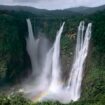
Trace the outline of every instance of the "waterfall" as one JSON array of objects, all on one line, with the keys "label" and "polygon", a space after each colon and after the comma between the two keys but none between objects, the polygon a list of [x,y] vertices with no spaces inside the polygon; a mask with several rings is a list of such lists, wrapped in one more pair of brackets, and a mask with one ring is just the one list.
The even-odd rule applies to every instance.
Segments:
[{"label": "waterfall", "polygon": [[58,86],[61,80],[61,75],[60,71],[61,73],[60,69],[61,71],[60,66],[60,42],[61,36],[63,29],[65,23],[63,23],[61,27],[57,33],[56,39],[54,43],[54,47],[52,61],[52,79],[50,87],[51,92],[52,91],[57,91],[57,87],[60,87]]},{"label": "waterfall", "polygon": [[[49,100],[58,101],[62,103],[68,103],[72,101],[77,101],[80,97],[81,91],[81,87],[83,75],[83,66],[85,62],[86,57],[88,53],[89,42],[91,37],[91,28],[92,24],[90,23],[89,23],[85,33],[85,22],[83,21],[81,21],[79,27],[78,26],[77,40],[75,52],[74,61],[72,67],[72,68],[70,71],[69,77],[67,83],[68,83],[66,86],[65,82],[64,84],[61,78],[61,74],[60,55],[60,43],[61,35],[63,31],[64,25],[65,24],[64,22],[57,33],[56,38],[53,45],[52,46],[48,46],[48,41],[47,39],[42,37],[35,38],[32,29],[31,22],[28,18],[27,20],[28,27],[28,31],[29,33],[28,38],[26,38],[27,47],[27,51],[30,57],[32,68],[32,77],[30,77],[30,82],[28,81],[23,87],[24,91],[24,95],[25,93],[27,97],[36,102],[39,101],[45,101]],[[64,85],[65,83],[65,87]]]},{"label": "waterfall", "polygon": [[28,80],[28,82],[26,81],[23,85],[23,86],[25,93],[29,95],[29,97],[27,98],[33,99],[36,95],[37,94],[41,93],[41,92],[46,90],[48,87],[50,80],[49,76],[51,77],[50,71],[51,73],[52,59],[51,61],[52,56],[53,48],[50,48],[48,40],[44,37],[39,36],[38,38],[35,38],[32,30],[32,27],[30,19],[27,19],[28,31],[29,34],[27,38],[26,39],[26,45],[27,51],[30,57],[32,68],[32,74]]},{"label": "waterfall", "polygon": [[70,74],[69,78],[70,76],[68,83],[68,88],[70,89],[71,93],[71,97],[73,101],[77,101],[80,97],[81,86],[83,74],[83,65],[85,61],[88,51],[89,41],[91,37],[91,28],[92,24],[90,23],[89,23],[87,28],[86,31],[85,35],[83,37],[84,27],[84,22],[82,22],[84,21],[80,22],[80,24],[78,28],[77,40],[76,49],[74,62],[71,70]]},{"label": "waterfall", "polygon": [[27,41],[26,45],[27,43],[26,49],[27,47],[27,51],[30,57],[32,66],[32,69],[35,75],[37,76],[38,72],[39,71],[34,71],[38,69],[37,66],[38,68],[37,64],[38,66],[37,59],[37,55],[38,47],[39,39],[35,39],[34,37],[32,28],[31,23],[29,19],[27,19],[28,29],[28,31],[29,35],[27,39],[26,37],[26,43]]}]

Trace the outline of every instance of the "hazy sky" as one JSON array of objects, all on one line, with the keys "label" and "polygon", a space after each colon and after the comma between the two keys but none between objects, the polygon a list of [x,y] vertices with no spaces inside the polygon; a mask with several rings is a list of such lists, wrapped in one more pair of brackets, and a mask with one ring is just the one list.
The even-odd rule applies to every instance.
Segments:
[{"label": "hazy sky", "polygon": [[52,10],[50,9],[61,9],[73,7],[82,6],[87,6],[91,7],[98,6],[105,4],[105,0],[0,0],[0,5],[3,5],[1,4],[6,5],[23,5],[30,6],[38,8],[48,9]]}]

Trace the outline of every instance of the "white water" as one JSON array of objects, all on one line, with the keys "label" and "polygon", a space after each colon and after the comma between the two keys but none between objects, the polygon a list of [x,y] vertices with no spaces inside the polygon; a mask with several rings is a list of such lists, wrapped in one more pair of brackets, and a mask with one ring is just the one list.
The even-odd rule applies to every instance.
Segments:
[{"label": "white water", "polygon": [[64,23],[63,23],[60,29],[57,34],[56,39],[54,43],[54,48],[53,46],[54,50],[53,48],[52,62],[52,76],[51,83],[49,89],[51,91],[56,92],[58,87],[60,87],[58,86],[62,84],[60,83],[61,81],[61,73],[60,69],[61,71],[60,66],[60,42],[62,31],[63,31]]},{"label": "white water", "polygon": [[[74,62],[72,68],[70,72],[70,75],[68,79],[68,85],[64,87],[63,82],[61,78],[61,74],[60,55],[60,42],[61,36],[63,29],[65,23],[63,23],[57,34],[54,44],[52,47],[47,46],[48,44],[48,40],[45,38],[42,38],[42,41],[40,38],[35,39],[33,33],[31,23],[29,19],[27,19],[28,28],[29,34],[28,38],[26,39],[27,45],[27,50],[30,57],[31,62],[32,66],[32,76],[30,77],[28,83],[27,81],[23,87],[24,89],[24,93],[25,93],[27,97],[36,102],[39,101],[48,101],[46,100],[58,101],[64,103],[68,103],[72,101],[76,101],[80,98],[81,90],[81,86],[83,74],[83,65],[85,61],[88,51],[89,41],[91,37],[91,23],[89,23],[87,28],[86,30],[86,34],[84,31],[85,29],[83,20],[82,22],[80,22],[78,29],[77,40],[75,56],[74,57]],[[44,42],[43,39],[44,39],[46,40]],[[43,47],[38,47],[41,46]],[[40,54],[38,53],[41,52]],[[85,35],[83,34],[85,33]],[[26,84],[27,82],[27,86]],[[45,43],[42,43],[43,42]],[[45,49],[42,49],[43,48]]]},{"label": "white water", "polygon": [[89,23],[85,34],[83,37],[84,27],[84,22],[82,22],[84,21],[80,22],[80,24],[78,28],[77,42],[76,47],[75,57],[73,65],[71,70],[70,74],[69,78],[70,76],[68,83],[68,88],[70,89],[71,93],[71,98],[73,101],[77,101],[80,97],[81,90],[81,86],[83,75],[83,65],[85,61],[88,51],[89,41],[91,37],[91,25],[93,24]]}]

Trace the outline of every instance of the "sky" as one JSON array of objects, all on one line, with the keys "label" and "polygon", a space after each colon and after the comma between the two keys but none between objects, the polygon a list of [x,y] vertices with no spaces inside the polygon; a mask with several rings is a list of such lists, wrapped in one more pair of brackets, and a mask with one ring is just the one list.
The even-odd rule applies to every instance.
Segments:
[{"label": "sky", "polygon": [[103,5],[105,4],[105,0],[0,0],[0,5],[18,5],[29,6],[42,9],[54,10],[55,9],[62,9],[74,7],[83,6],[94,7],[98,6]]}]

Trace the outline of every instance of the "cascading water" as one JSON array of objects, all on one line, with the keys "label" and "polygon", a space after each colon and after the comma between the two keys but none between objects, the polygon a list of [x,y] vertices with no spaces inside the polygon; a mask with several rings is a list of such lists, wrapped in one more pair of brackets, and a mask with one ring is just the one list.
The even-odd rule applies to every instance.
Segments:
[{"label": "cascading water", "polygon": [[[28,31],[29,35],[27,39],[26,37],[27,47],[27,51],[30,57],[32,66],[32,69],[34,73],[32,74],[35,74],[37,76],[38,73],[37,68],[38,70],[37,66],[38,68],[37,64],[38,66],[37,61],[37,55],[38,47],[39,39],[35,39],[34,37],[32,28],[31,23],[29,19],[27,19],[28,29]],[[35,72],[35,70],[36,70],[36,71]]]},{"label": "cascading water", "polygon": [[[47,45],[48,44],[47,38],[45,42],[46,44],[42,43],[40,45],[40,42],[44,42],[39,38],[35,39],[33,33],[31,23],[29,19],[27,19],[28,28],[29,34],[28,38],[26,39],[27,45],[27,50],[31,60],[32,68],[32,76],[30,79],[31,84],[30,84],[23,86],[24,90],[24,92],[28,98],[32,99],[34,101],[42,101],[53,100],[58,101],[64,103],[68,103],[72,101],[76,101],[80,98],[81,90],[81,86],[83,74],[83,65],[85,61],[88,52],[89,42],[89,41],[91,37],[91,28],[92,24],[90,23],[89,23],[85,33],[84,31],[85,31],[84,22],[80,22],[80,24],[78,28],[77,41],[75,54],[74,58],[74,62],[68,79],[68,83],[66,86],[65,82],[64,84],[61,78],[61,73],[60,56],[60,42],[62,31],[63,31],[64,23],[62,25],[58,32],[53,46],[48,47]],[[45,47],[44,56],[41,52],[40,56],[44,59],[39,59],[43,62],[39,63],[38,61],[38,51],[43,48],[38,46],[43,46],[44,49]],[[84,32],[85,34],[84,36]],[[65,83],[65,87],[64,85]]]},{"label": "cascading water", "polygon": [[68,88],[70,89],[71,93],[71,98],[73,101],[77,101],[80,97],[81,85],[83,74],[83,65],[87,55],[88,51],[89,41],[91,37],[91,28],[92,24],[90,23],[89,23],[85,34],[83,37],[84,29],[84,23],[83,21],[81,22],[80,23],[78,30],[77,40],[75,56],[74,62],[71,70],[70,74],[69,78],[70,76],[68,83]]},{"label": "cascading water", "polygon": [[54,47],[52,48],[54,48],[53,52],[52,61],[52,79],[50,87],[50,91],[57,91],[57,88],[60,86],[58,86],[60,83],[61,79],[61,75],[60,71],[61,73],[60,69],[61,71],[60,66],[60,42],[61,36],[63,29],[65,23],[64,22],[57,34],[56,41],[55,39]]}]

